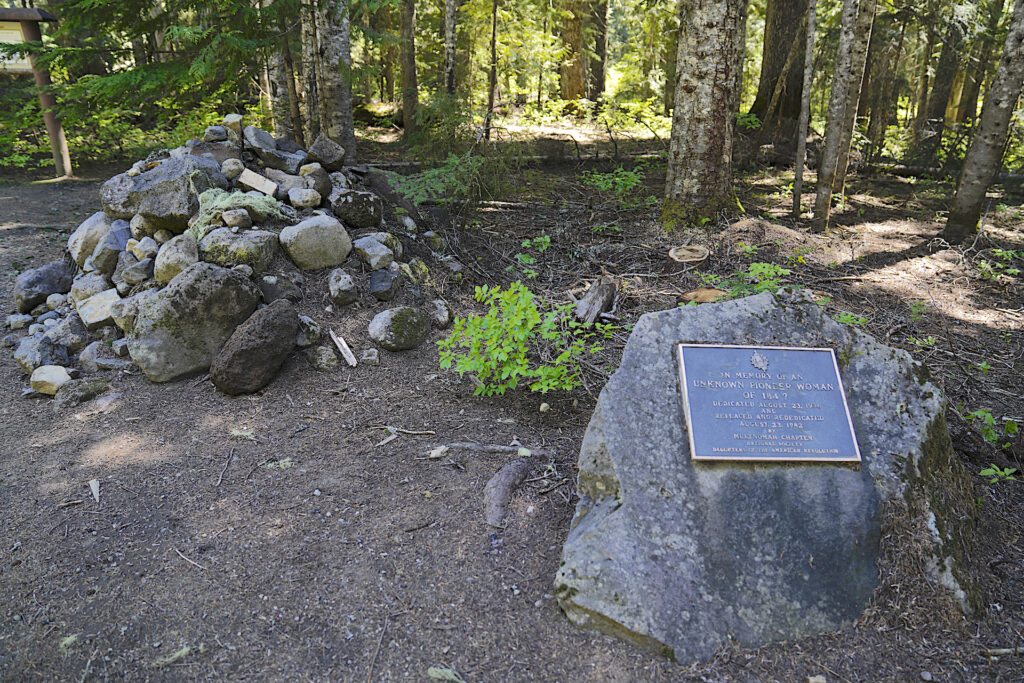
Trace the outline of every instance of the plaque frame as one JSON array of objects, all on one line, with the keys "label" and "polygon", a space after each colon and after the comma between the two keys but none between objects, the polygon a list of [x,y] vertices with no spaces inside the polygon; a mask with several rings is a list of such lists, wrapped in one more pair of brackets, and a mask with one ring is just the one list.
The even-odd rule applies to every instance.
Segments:
[{"label": "plaque frame", "polygon": [[[861,463],[862,459],[846,396],[845,389],[834,351],[831,347],[799,347],[676,342],[675,348],[681,392],[682,407],[686,424],[691,460],[697,462],[731,462],[784,463],[804,462],[825,463]],[[792,455],[782,455],[778,457],[748,456],[731,454],[719,455],[697,455],[687,385],[683,349],[688,347],[695,348],[716,348],[789,351],[807,351],[828,352],[834,369],[837,382],[837,388],[841,396],[843,409],[852,442],[854,454],[845,456],[829,457],[814,454],[806,456]]]}]

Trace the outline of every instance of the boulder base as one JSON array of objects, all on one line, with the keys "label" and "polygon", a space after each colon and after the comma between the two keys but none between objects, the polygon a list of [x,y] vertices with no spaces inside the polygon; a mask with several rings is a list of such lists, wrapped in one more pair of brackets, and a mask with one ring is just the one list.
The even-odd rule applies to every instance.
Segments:
[{"label": "boulder base", "polygon": [[[885,347],[857,329],[835,322],[803,292],[783,292],[644,315],[634,328],[619,368],[602,392],[583,441],[579,458],[578,504],[555,583],[559,603],[571,621],[580,626],[600,629],[689,662],[709,659],[720,646],[732,642],[748,647],[839,629],[863,614],[879,581],[878,564],[883,556],[881,525],[884,516],[908,506],[893,518],[885,560],[926,567],[934,580],[946,586],[965,609],[972,605],[974,594],[961,568],[972,533],[972,481],[953,453],[944,418],[945,400],[922,366],[903,351]],[[678,342],[834,348],[863,459],[860,466],[789,463],[692,462],[682,409],[674,345]]]},{"label": "boulder base", "polygon": [[298,316],[291,302],[284,299],[279,299],[258,311],[236,329],[215,359],[210,372],[210,378],[219,389],[229,395],[252,393],[266,386],[274,377],[295,345],[299,323]]}]

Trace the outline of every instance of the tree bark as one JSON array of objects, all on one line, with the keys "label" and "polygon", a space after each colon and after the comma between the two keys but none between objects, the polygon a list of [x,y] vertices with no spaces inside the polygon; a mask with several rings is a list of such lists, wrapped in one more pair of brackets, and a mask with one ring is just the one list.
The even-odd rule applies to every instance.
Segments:
[{"label": "tree bark", "polygon": [[795,175],[793,187],[793,200],[792,215],[795,221],[801,218],[801,199],[806,149],[806,141],[810,116],[810,97],[812,84],[816,23],[816,12],[817,0],[810,0],[808,5],[803,77],[801,93],[801,106],[796,135],[796,146]]},{"label": "tree bark", "polygon": [[782,70],[776,79],[776,83],[771,98],[765,111],[765,119],[759,129],[756,141],[756,147],[759,151],[764,142],[764,138],[769,130],[775,131],[776,127],[773,115],[778,106],[784,89],[788,74],[794,67],[801,43],[805,45],[804,32],[808,15],[805,14],[799,23],[798,31],[794,38]]},{"label": "tree bark", "polygon": [[271,49],[268,55],[267,71],[269,91],[269,98],[275,136],[290,139],[295,139],[295,132],[292,126],[290,104],[288,97],[288,76],[282,51],[275,49]]},{"label": "tree bark", "polygon": [[839,151],[851,78],[852,54],[859,3],[858,0],[843,0],[841,25],[835,70],[830,97],[824,147],[818,162],[818,177],[812,231],[821,233],[827,227],[830,214],[833,187],[838,163]]},{"label": "tree bark", "polygon": [[884,59],[880,59],[877,68],[878,72],[873,84],[873,102],[868,129],[869,146],[868,160],[872,162],[877,159],[883,148],[885,135],[897,105],[898,92],[893,91],[910,16],[908,12],[903,19],[899,36],[894,46],[888,50]]},{"label": "tree bark", "polygon": [[356,161],[356,145],[353,122],[352,97],[351,31],[348,0],[321,0],[318,22],[318,43],[320,50],[319,68],[321,89],[324,134],[345,148],[345,163],[351,165]]},{"label": "tree bark", "polygon": [[585,96],[584,58],[582,22],[583,16],[583,0],[564,0],[563,7],[563,16],[561,30],[561,37],[565,51],[562,59],[561,70],[561,97],[565,100],[578,100]]},{"label": "tree bark", "polygon": [[414,36],[415,32],[415,0],[402,0],[401,9],[401,49],[402,105],[404,132],[407,138],[417,132],[416,114],[418,107],[418,85],[417,80],[415,44]]},{"label": "tree bark", "polygon": [[312,143],[321,132],[321,115],[320,110],[317,72],[318,68],[318,53],[315,11],[313,6],[314,0],[304,0],[300,14],[302,41],[302,81],[304,106],[305,139]]},{"label": "tree bark", "polygon": [[666,178],[666,197],[661,219],[668,229],[680,223],[698,223],[733,205],[736,201],[731,187],[732,173],[732,150],[745,40],[747,0],[678,0],[677,9],[680,27],[677,52],[675,103]]},{"label": "tree bark", "polygon": [[304,135],[298,95],[296,86],[294,66],[287,35],[283,35],[281,39],[281,52],[284,64],[286,79],[286,85],[289,107],[289,116],[291,127],[296,141],[300,146],[305,147],[306,143]]},{"label": "tree bark", "polygon": [[920,20],[925,26],[927,37],[921,56],[921,61],[919,65],[918,84],[914,119],[912,125],[912,145],[916,147],[920,139],[920,135],[927,117],[927,105],[930,75],[929,70],[932,54],[934,50],[934,31],[929,27],[933,22],[933,17],[929,16]]},{"label": "tree bark", "polygon": [[495,94],[497,82],[497,67],[496,44],[498,0],[492,0],[491,28],[490,47],[490,65],[488,83],[488,101],[485,119],[484,138],[490,140],[491,125],[495,103]]},{"label": "tree bark", "polygon": [[1009,123],[1024,84],[1024,0],[1016,0],[1002,56],[991,85],[985,95],[977,133],[965,158],[954,200],[942,236],[950,243],[958,243],[977,230],[986,191],[999,170],[1008,137]]},{"label": "tree bark", "polygon": [[[797,54],[803,54],[806,37],[798,37],[798,30],[807,11],[808,0],[768,0],[765,12],[765,31],[761,70],[756,98],[749,111],[765,124],[769,113],[769,103],[784,70],[787,57],[796,42]],[[793,128],[800,114],[803,65],[798,62],[796,68],[790,68],[784,77],[780,104],[776,112],[773,140],[777,143],[793,139]]]},{"label": "tree bark", "polygon": [[1004,6],[1005,0],[990,0],[985,6],[987,14],[986,27],[979,46],[977,59],[969,70],[958,113],[958,120],[962,122],[973,121],[977,114],[978,98],[996,46],[995,34],[998,29]]},{"label": "tree bark", "polygon": [[851,63],[851,81],[849,85],[843,125],[841,133],[835,179],[833,183],[833,192],[842,195],[845,189],[845,181],[848,168],[853,136],[856,126],[862,90],[866,75],[866,69],[877,0],[860,0]]},{"label": "tree bark", "polygon": [[964,29],[962,24],[955,18],[947,23],[947,32],[936,68],[932,89],[929,96],[926,116],[918,147],[911,156],[921,165],[930,166],[933,162],[941,141],[945,126],[945,115],[957,69],[960,61],[959,55],[964,39]]},{"label": "tree bark", "polygon": [[590,21],[594,37],[594,48],[589,57],[587,92],[587,100],[598,101],[604,94],[606,87],[607,22],[608,8],[608,0],[590,0],[589,6],[590,12]]},{"label": "tree bark", "polygon": [[457,13],[458,5],[457,0],[444,0],[444,42],[443,71],[445,92],[450,96],[454,96],[456,92],[456,45]]}]

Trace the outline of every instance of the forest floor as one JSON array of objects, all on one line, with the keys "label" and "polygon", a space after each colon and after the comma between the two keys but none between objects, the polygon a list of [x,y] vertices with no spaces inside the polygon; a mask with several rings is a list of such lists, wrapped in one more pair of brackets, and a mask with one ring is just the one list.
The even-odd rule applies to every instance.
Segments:
[{"label": "forest floor", "polygon": [[[44,401],[19,398],[27,379],[6,352],[0,366],[0,540],[0,678],[7,680],[147,679],[428,680],[428,667],[448,667],[467,681],[795,681],[819,674],[829,681],[934,680],[1021,680],[1024,653],[990,657],[987,650],[1024,646],[1024,483],[975,477],[980,512],[971,570],[984,596],[985,612],[965,617],[917,573],[885,577],[866,616],[840,632],[749,650],[725,647],[707,664],[673,663],[607,636],[575,629],[560,613],[551,586],[576,502],[574,472],[577,451],[606,372],[616,367],[627,333],[621,329],[579,389],[567,396],[516,393],[488,399],[473,397],[473,383],[440,370],[434,344],[398,354],[381,351],[381,364],[319,374],[296,353],[269,387],[251,397],[226,397],[200,378],[155,386],[138,373],[111,375],[115,395],[58,414]],[[782,281],[809,287],[885,343],[907,349],[928,366],[949,397],[949,422],[956,450],[973,474],[990,464],[1019,468],[1024,449],[1019,434],[1007,450],[992,446],[964,416],[985,408],[998,419],[1024,417],[1024,317],[1021,279],[1000,273],[995,248],[1024,250],[1024,197],[994,192],[982,238],[956,249],[937,241],[950,183],[881,176],[852,179],[835,229],[816,237],[788,220],[790,171],[766,169],[738,173],[737,192],[750,220],[666,234],[656,220],[665,164],[641,167],[641,184],[622,196],[597,190],[584,173],[612,173],[617,163],[578,163],[570,152],[563,161],[519,168],[496,201],[441,227],[467,272],[464,283],[436,282],[459,316],[476,312],[472,285],[525,278],[533,291],[560,302],[604,271],[623,285],[615,313],[625,326],[644,313],[680,305],[684,293],[762,261],[791,270]],[[10,310],[14,273],[59,257],[69,232],[99,207],[98,187],[115,169],[83,171],[83,179],[46,184],[15,176],[0,180],[0,308]],[[426,459],[432,445],[457,441],[546,447],[558,453],[513,497],[507,529],[486,527],[481,512],[483,486],[508,456],[457,452],[449,459]],[[328,314],[325,273],[299,308],[342,334],[357,350],[367,347],[368,306]],[[668,259],[668,248],[688,242],[709,245],[712,256],[697,267]],[[380,158],[401,158],[383,130],[372,147]],[[523,240],[550,236],[550,248],[523,247]],[[90,479],[101,481],[99,504],[89,494]],[[405,429],[389,441],[387,426]],[[516,254],[535,257],[527,269]]]}]

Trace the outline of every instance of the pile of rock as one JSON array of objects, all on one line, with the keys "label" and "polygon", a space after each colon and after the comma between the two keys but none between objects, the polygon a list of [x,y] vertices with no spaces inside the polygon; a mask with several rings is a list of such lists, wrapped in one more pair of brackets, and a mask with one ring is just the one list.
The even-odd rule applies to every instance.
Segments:
[{"label": "pile of rock", "polygon": [[[336,368],[338,360],[330,346],[320,346],[320,324],[296,311],[309,272],[330,269],[327,292],[335,307],[345,307],[361,299],[356,279],[341,267],[354,254],[361,272],[369,271],[368,292],[376,302],[392,302],[404,288],[414,304],[381,311],[369,325],[368,336],[385,350],[413,349],[425,340],[432,326],[445,327],[452,317],[446,302],[423,296],[430,269],[419,257],[403,261],[403,239],[422,242],[424,255],[440,248],[437,234],[417,231],[414,207],[392,193],[385,177],[364,167],[344,167],[344,148],[322,135],[306,150],[243,122],[240,115],[228,115],[222,125],[207,127],[203,139],[154,154],[106,182],[101,189],[102,210],[83,222],[68,240],[66,258],[20,274],[15,283],[16,312],[6,318],[11,333],[3,339],[30,380],[32,393],[82,396],[103,390],[100,383],[77,375],[139,367],[152,382],[164,382],[209,370],[212,381],[227,394],[251,393],[270,383],[290,353],[299,346],[318,370]],[[363,360],[376,362],[376,349],[367,349]]]}]

